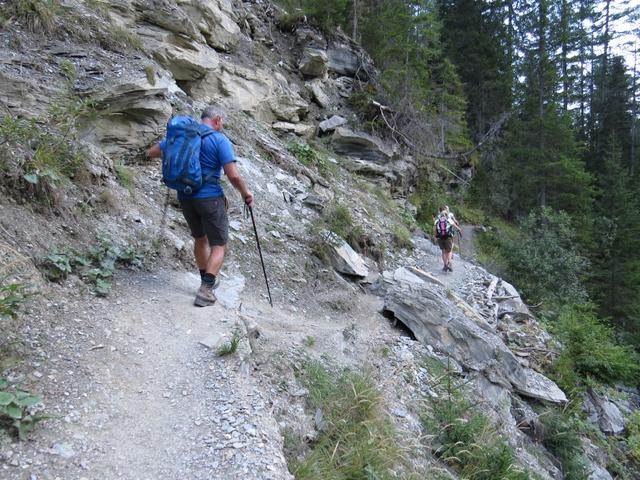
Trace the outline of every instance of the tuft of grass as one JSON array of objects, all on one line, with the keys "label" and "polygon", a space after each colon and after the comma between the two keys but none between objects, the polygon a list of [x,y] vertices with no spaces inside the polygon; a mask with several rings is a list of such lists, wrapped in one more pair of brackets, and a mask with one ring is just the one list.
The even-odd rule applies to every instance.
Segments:
[{"label": "tuft of grass", "polygon": [[233,331],[232,336],[230,340],[219,347],[216,353],[220,357],[229,355],[234,354],[237,350],[239,346],[242,337],[240,329],[237,324]]},{"label": "tuft of grass", "polygon": [[291,469],[297,480],[314,479],[388,479],[393,478],[392,470],[407,463],[404,457],[394,425],[385,409],[382,397],[371,374],[366,371],[343,371],[337,374],[330,373],[321,363],[309,362],[299,374],[303,383],[309,391],[308,406],[311,411],[316,412],[316,420],[320,433],[307,455],[301,460],[294,458],[287,452]]},{"label": "tuft of grass", "polygon": [[59,67],[61,75],[65,78],[67,82],[71,85],[74,83],[77,78],[78,73],[76,67],[74,63],[67,59],[62,59],[59,63]]},{"label": "tuft of grass", "polygon": [[307,335],[309,336],[306,336],[303,342],[304,346],[309,348],[313,346],[315,343],[315,339],[313,336]]},{"label": "tuft of grass", "polygon": [[118,181],[122,186],[128,190],[130,194],[133,194],[134,186],[133,177],[133,173],[132,169],[127,166],[122,164],[119,164],[115,166],[116,177]]},{"label": "tuft of grass", "polygon": [[59,28],[56,19],[60,9],[60,2],[57,0],[16,0],[5,3],[1,6],[4,16],[13,17],[25,25],[27,29],[34,33],[46,35],[54,33]]},{"label": "tuft of grass", "polygon": [[155,70],[153,66],[151,65],[145,65],[144,70],[146,77],[148,81],[151,86],[155,86],[156,81],[155,74]]},{"label": "tuft of grass", "polygon": [[413,249],[413,244],[411,240],[411,235],[407,228],[401,225],[397,225],[392,229],[393,240],[394,244],[399,248]]}]

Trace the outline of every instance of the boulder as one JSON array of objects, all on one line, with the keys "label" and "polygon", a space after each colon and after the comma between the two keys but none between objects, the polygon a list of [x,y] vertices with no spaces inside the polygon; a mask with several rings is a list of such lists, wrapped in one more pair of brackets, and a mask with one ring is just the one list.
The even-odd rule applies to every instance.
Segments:
[{"label": "boulder", "polygon": [[0,90],[0,105],[5,106],[8,111],[15,116],[20,116],[33,117],[43,115],[47,112],[48,107],[53,100],[59,97],[63,90],[58,88],[53,85],[37,81],[24,74],[19,75],[19,69],[7,69],[5,70],[0,70],[0,83],[2,87]]},{"label": "boulder", "polygon": [[308,114],[309,104],[296,93],[288,91],[284,91],[269,98],[267,103],[271,111],[280,120],[291,122],[298,122]]},{"label": "boulder", "polygon": [[589,473],[588,480],[613,480],[613,478],[609,472],[605,469],[599,465],[592,463],[588,469]]},{"label": "boulder", "polygon": [[325,108],[329,107],[332,103],[331,98],[325,90],[323,82],[318,77],[316,79],[306,83],[305,85],[311,94],[312,98],[320,107]]},{"label": "boulder", "polygon": [[594,391],[590,390],[585,396],[583,404],[583,408],[587,414],[590,421],[599,426],[603,433],[617,435],[624,431],[626,424],[624,417],[615,403],[612,402],[609,398]]},{"label": "boulder", "polygon": [[334,80],[338,93],[341,97],[348,98],[350,97],[353,90],[353,79],[346,77],[339,77]]},{"label": "boulder", "polygon": [[525,368],[526,382],[524,386],[514,386],[515,391],[521,395],[553,403],[566,403],[567,399],[564,393],[553,381],[533,370]]},{"label": "boulder", "polygon": [[329,257],[330,263],[337,272],[357,277],[366,278],[368,274],[368,269],[363,260],[351,247],[348,243],[339,237],[335,233],[326,231],[322,233],[323,238],[328,246],[327,252]]},{"label": "boulder", "polygon": [[231,0],[177,0],[177,3],[196,26],[204,37],[208,45],[218,50],[225,51],[231,51],[238,43],[241,36],[241,32],[240,28],[236,22],[237,15]]},{"label": "boulder", "polygon": [[386,166],[376,163],[355,158],[346,158],[342,165],[349,171],[367,177],[386,177],[391,172]]},{"label": "boulder", "polygon": [[507,314],[516,321],[521,321],[534,318],[514,286],[504,280],[501,280],[500,285],[505,294],[503,300],[499,300],[497,317],[500,318]]},{"label": "boulder", "polygon": [[326,50],[327,46],[326,40],[322,33],[315,29],[308,27],[303,26],[296,29],[296,44],[299,46],[321,49],[322,50]]},{"label": "boulder", "polygon": [[302,57],[299,63],[299,69],[302,74],[308,77],[324,77],[327,73],[327,54],[322,50],[314,48],[305,48],[303,52]]},{"label": "boulder", "polygon": [[370,135],[363,133],[357,133],[345,127],[337,127],[334,132],[331,139],[331,145],[335,151],[344,155],[354,157],[359,159],[382,164],[389,162],[393,156],[393,151],[384,144],[383,141]]},{"label": "boulder", "polygon": [[256,68],[251,69],[236,65],[221,59],[220,68],[214,71],[209,71],[204,78],[195,82],[189,86],[189,93],[194,99],[208,103],[220,103],[233,109],[247,112],[259,120],[270,123],[279,120],[296,123],[307,114],[308,104],[299,95],[288,88],[284,79],[270,72]]},{"label": "boulder", "polygon": [[153,86],[144,76],[133,80],[110,86],[108,90],[96,92],[94,96],[98,103],[98,108],[101,114],[95,122],[87,124],[84,134],[83,139],[100,146],[105,153],[116,158],[121,158],[135,155],[158,136],[164,129],[168,120],[172,113],[172,107],[167,97],[178,89],[174,81],[165,77],[156,78]]},{"label": "boulder", "polygon": [[517,359],[498,336],[482,329],[466,316],[455,303],[448,299],[443,289],[434,283],[424,281],[405,269],[399,268],[391,276],[386,274],[382,278],[383,286],[379,291],[384,291],[384,310],[392,314],[412,331],[418,340],[427,345],[431,345],[437,350],[450,355],[467,369],[483,372],[491,371],[491,381],[505,385],[511,385],[522,389],[526,387],[527,376]]},{"label": "boulder", "polygon": [[207,45],[189,40],[183,36],[177,35],[155,27],[147,27],[136,30],[148,51],[153,52],[154,59],[172,73],[174,79],[182,81],[192,81],[203,77],[208,71],[217,69],[220,63],[217,52]]},{"label": "boulder", "polygon": [[160,27],[166,31],[171,32],[175,34],[184,36],[197,42],[203,43],[204,39],[199,29],[186,11],[178,6],[175,2],[168,0],[135,0],[132,5],[138,13],[138,18],[146,23]]},{"label": "boulder", "polygon": [[319,123],[319,128],[322,133],[335,130],[338,127],[346,124],[347,120],[342,117],[337,115],[333,115],[332,117]]},{"label": "boulder", "polygon": [[293,133],[299,136],[307,137],[312,135],[314,131],[314,127],[312,125],[304,124],[297,124],[286,122],[277,122],[271,125],[274,130],[286,133]]},{"label": "boulder", "polygon": [[328,65],[329,70],[330,70],[344,76],[353,77],[358,70],[359,63],[357,54],[353,48],[345,44],[334,44],[327,49]]}]

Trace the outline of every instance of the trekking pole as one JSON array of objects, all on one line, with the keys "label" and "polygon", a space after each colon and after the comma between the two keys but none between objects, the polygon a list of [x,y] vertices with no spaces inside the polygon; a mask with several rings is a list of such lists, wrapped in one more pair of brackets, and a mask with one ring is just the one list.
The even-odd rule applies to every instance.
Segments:
[{"label": "trekking pole", "polygon": [[264,276],[269,298],[270,305],[273,307],[273,304],[271,295],[267,276],[262,254],[258,235],[255,221],[252,208],[251,206],[245,204],[245,208],[247,208],[250,213],[251,218],[256,239],[257,247],[259,254],[263,271]]}]

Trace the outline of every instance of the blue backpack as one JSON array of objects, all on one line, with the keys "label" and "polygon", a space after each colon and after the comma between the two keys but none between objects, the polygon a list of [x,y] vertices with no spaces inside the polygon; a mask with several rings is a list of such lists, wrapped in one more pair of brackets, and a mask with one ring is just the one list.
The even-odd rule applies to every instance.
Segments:
[{"label": "blue backpack", "polygon": [[162,157],[162,170],[163,182],[169,187],[187,195],[191,195],[212,179],[208,177],[203,178],[200,157],[202,141],[209,135],[213,134],[214,130],[188,116],[175,116],[169,120],[167,127],[166,142]]}]

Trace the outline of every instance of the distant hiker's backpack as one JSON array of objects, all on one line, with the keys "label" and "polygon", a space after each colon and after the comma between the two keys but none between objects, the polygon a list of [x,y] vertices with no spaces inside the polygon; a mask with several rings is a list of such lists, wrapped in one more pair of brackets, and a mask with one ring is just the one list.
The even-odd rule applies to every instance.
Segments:
[{"label": "distant hiker's backpack", "polygon": [[453,237],[454,235],[453,223],[449,219],[448,215],[442,215],[437,218],[435,225],[436,235],[437,238],[444,238]]},{"label": "distant hiker's backpack", "polygon": [[215,132],[211,128],[198,122],[191,117],[183,116],[176,116],[171,118],[167,125],[166,144],[163,152],[162,170],[163,182],[169,187],[187,195],[191,195],[212,179],[203,178],[200,160],[201,145],[204,138]]}]

